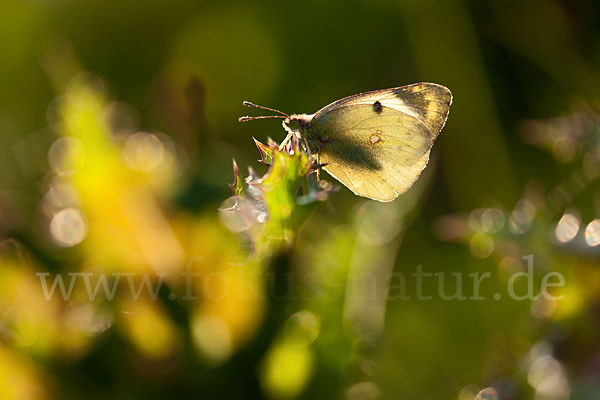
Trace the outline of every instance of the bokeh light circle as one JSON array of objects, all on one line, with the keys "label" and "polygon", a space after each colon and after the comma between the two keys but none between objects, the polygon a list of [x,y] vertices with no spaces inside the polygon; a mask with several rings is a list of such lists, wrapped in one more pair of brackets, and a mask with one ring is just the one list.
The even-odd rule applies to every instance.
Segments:
[{"label": "bokeh light circle", "polygon": [[585,241],[588,246],[592,247],[600,245],[600,219],[595,219],[589,223],[586,227],[585,232]]},{"label": "bokeh light circle", "polygon": [[490,387],[489,387],[482,390],[476,395],[474,400],[498,400],[499,396],[497,392],[494,388]]},{"label": "bokeh light circle", "polygon": [[556,237],[559,242],[564,243],[568,242],[575,238],[579,230],[580,224],[579,218],[574,215],[569,213],[565,213],[561,218],[558,223],[556,227],[555,232]]},{"label": "bokeh light circle", "polygon": [[52,144],[48,152],[48,161],[51,168],[58,176],[72,176],[84,165],[84,145],[79,139],[72,137],[61,137]]},{"label": "bokeh light circle", "polygon": [[87,222],[83,213],[81,210],[73,208],[67,208],[60,211],[54,215],[50,223],[50,232],[53,239],[57,244],[63,247],[71,247],[76,245],[83,241],[87,234]]},{"label": "bokeh light circle", "polygon": [[224,226],[231,231],[238,233],[249,230],[256,222],[256,214],[252,202],[240,196],[232,196],[222,202],[218,210],[220,219]]},{"label": "bokeh light circle", "polygon": [[157,168],[163,160],[165,150],[163,145],[156,135],[143,132],[138,132],[129,136],[126,140],[123,147],[123,156],[128,166],[133,169],[142,172],[149,172]]},{"label": "bokeh light circle", "polygon": [[289,334],[296,339],[296,342],[299,342],[305,345],[312,343],[318,336],[320,332],[320,318],[312,312],[307,310],[303,310],[295,313],[287,319],[285,327]]},{"label": "bokeh light circle", "polygon": [[495,246],[495,242],[491,235],[487,233],[478,233],[473,235],[469,243],[469,248],[472,255],[477,258],[483,259],[489,257],[493,253]]}]

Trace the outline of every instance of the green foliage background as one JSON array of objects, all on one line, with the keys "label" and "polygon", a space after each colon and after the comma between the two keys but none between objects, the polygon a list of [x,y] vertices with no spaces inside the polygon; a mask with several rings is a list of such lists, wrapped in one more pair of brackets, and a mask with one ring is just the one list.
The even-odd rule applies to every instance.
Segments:
[{"label": "green foliage background", "polygon": [[[594,1],[439,0],[262,2],[3,0],[0,11],[0,399],[162,399],[223,398],[474,399],[481,388],[494,388],[500,399],[593,399],[599,397],[600,343],[598,248],[600,231],[589,224],[600,217],[598,113],[600,86],[600,8]],[[252,139],[281,141],[286,134],[275,120],[238,124],[237,117],[254,112],[240,106],[244,99],[292,113],[310,113],[343,96],[422,81],[436,82],[449,87],[455,96],[448,121],[435,146],[430,164],[414,189],[391,204],[379,204],[358,198],[344,188],[310,204],[298,204],[292,196],[314,184],[302,156],[277,155],[284,167],[262,182],[277,188],[264,198],[271,218],[265,224],[234,213],[231,223],[252,225],[235,234],[225,230],[217,208],[231,195],[233,157],[246,177],[246,167],[254,167],[257,179],[268,172]],[[135,272],[152,274],[154,284],[162,267],[168,273],[157,299],[133,300],[120,291],[114,300],[87,301],[77,287],[74,300],[44,301],[37,271],[50,274]],[[545,273],[557,271],[565,277],[561,301],[514,301],[505,294],[510,275],[527,269],[526,255],[533,255],[536,295]],[[480,287],[484,300],[442,300],[436,276],[425,280],[422,290],[434,299],[418,300],[414,274],[419,266],[427,273],[444,273],[447,293],[457,292],[453,274],[462,274],[465,294],[470,297],[469,273],[492,274]],[[77,245],[65,246],[52,238],[51,221],[67,206],[84,212],[88,235]],[[48,198],[57,181],[76,191],[75,204]],[[77,138],[84,155],[55,153],[58,138]],[[189,265],[200,277],[194,281],[195,301],[183,301],[187,284],[180,274]],[[161,149],[160,167],[152,166],[157,146]],[[528,288],[524,280],[516,283],[519,294]],[[575,230],[574,238],[565,241],[564,230]],[[154,133],[133,138],[135,131]],[[222,282],[209,278],[217,271]]]}]

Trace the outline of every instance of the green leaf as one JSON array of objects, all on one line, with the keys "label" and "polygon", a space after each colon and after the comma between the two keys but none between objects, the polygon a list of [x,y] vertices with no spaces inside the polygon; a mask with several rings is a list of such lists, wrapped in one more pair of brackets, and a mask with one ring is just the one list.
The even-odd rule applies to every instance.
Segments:
[{"label": "green leaf", "polygon": [[258,161],[262,163],[262,164],[269,165],[271,165],[273,161],[273,157],[274,153],[277,149],[277,148],[272,146],[269,142],[269,146],[265,145],[254,138],[253,139],[256,145],[261,156],[261,160]]},{"label": "green leaf", "polygon": [[232,191],[235,196],[242,196],[244,192],[243,181],[237,164],[234,158],[233,163],[234,180],[232,184],[228,184]]}]

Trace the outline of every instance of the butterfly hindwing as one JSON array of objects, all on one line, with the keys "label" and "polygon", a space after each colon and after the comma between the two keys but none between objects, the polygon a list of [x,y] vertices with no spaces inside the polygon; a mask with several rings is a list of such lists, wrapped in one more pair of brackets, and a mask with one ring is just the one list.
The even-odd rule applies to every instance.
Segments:
[{"label": "butterfly hindwing", "polygon": [[384,161],[385,169],[382,173],[374,174],[366,174],[350,168],[346,168],[343,164],[333,163],[328,164],[324,168],[328,173],[347,187],[354,193],[358,195],[380,201],[392,201],[400,194],[409,189],[419,176],[427,164],[429,159],[429,151],[409,167],[403,167],[388,161]]}]

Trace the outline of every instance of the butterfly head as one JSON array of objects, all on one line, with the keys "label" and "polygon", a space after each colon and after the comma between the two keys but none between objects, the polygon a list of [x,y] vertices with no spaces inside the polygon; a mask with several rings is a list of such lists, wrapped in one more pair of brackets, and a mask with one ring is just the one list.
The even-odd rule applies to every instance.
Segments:
[{"label": "butterfly head", "polygon": [[293,114],[286,118],[282,122],[283,128],[289,133],[294,133],[296,134],[301,133],[311,128],[312,122],[314,115],[312,114]]},{"label": "butterfly head", "polygon": [[311,128],[313,118],[315,114],[295,114],[289,115],[273,108],[258,105],[244,100],[243,105],[250,107],[258,108],[270,111],[279,115],[253,116],[244,116],[239,118],[239,122],[243,122],[257,119],[278,118],[282,119],[282,126],[290,135],[294,135],[300,137],[302,133]]}]

